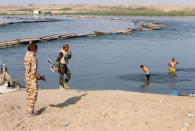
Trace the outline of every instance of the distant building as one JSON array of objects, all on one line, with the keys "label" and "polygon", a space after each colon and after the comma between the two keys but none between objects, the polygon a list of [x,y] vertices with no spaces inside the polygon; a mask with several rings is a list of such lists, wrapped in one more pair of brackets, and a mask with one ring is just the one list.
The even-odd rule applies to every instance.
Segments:
[{"label": "distant building", "polygon": [[40,15],[42,12],[39,10],[34,10],[33,13],[33,15]]}]

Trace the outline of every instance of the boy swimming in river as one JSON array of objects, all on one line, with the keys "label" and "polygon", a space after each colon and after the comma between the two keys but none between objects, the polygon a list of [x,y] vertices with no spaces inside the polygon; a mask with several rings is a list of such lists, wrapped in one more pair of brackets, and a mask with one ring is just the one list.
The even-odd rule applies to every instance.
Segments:
[{"label": "boy swimming in river", "polygon": [[150,74],[149,69],[145,66],[141,65],[140,68],[146,73],[145,80],[149,80],[150,78]]},{"label": "boy swimming in river", "polygon": [[172,61],[168,63],[168,64],[170,68],[171,69],[169,69],[171,73],[173,73],[177,70],[175,68],[178,63],[179,65],[179,62],[174,60],[176,59],[174,58],[172,58]]}]

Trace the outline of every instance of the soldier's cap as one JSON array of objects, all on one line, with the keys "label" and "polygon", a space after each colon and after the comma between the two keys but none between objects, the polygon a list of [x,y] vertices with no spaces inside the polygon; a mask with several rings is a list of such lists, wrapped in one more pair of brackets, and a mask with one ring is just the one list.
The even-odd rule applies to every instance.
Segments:
[{"label": "soldier's cap", "polygon": [[64,44],[63,46],[63,50],[65,48],[69,48],[69,45],[68,44]]}]

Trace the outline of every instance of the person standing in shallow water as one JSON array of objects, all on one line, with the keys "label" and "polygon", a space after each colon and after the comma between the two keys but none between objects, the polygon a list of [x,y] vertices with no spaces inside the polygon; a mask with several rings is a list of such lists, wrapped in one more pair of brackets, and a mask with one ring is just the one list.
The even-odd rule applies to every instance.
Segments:
[{"label": "person standing in shallow water", "polygon": [[35,53],[36,55],[37,50],[37,46],[36,44],[32,44],[28,46],[28,50],[24,59],[24,63],[26,71],[25,73],[26,89],[26,100],[28,116],[30,117],[34,115],[34,106],[36,102],[38,93],[38,84],[37,80],[44,80],[45,82],[45,78],[43,74],[42,76],[37,73],[37,59]]},{"label": "person standing in shallow water", "polygon": [[141,65],[140,68],[146,73],[145,80],[150,80],[150,74],[149,69],[145,66]]},{"label": "person standing in shallow water", "polygon": [[[71,59],[72,55],[72,53],[73,52],[69,51],[69,46],[68,44],[64,44],[62,48],[59,52],[58,56],[56,60],[56,71],[60,72],[59,73],[59,89],[66,89],[71,88],[68,85],[68,83],[71,77],[71,73],[67,65],[68,64],[68,60]],[[64,79],[64,74],[66,74],[66,76],[65,80],[62,79]],[[64,82],[63,84],[63,80]]]},{"label": "person standing in shallow water", "polygon": [[172,61],[168,63],[168,66],[171,68],[169,69],[171,73],[175,73],[176,69],[175,68],[178,63],[179,65],[179,62],[174,60],[176,59],[174,58],[172,58]]}]

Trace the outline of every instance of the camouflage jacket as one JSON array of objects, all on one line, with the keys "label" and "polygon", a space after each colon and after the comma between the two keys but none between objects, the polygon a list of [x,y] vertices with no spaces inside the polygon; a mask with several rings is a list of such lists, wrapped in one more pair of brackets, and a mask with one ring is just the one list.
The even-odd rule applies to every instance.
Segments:
[{"label": "camouflage jacket", "polygon": [[60,68],[58,67],[61,67],[58,65],[63,64],[68,64],[68,60],[72,57],[69,52],[66,52],[62,49],[61,49],[56,60],[56,67]]},{"label": "camouflage jacket", "polygon": [[25,58],[24,59],[24,64],[26,69],[25,76],[25,80],[26,82],[33,81],[31,82],[36,82],[37,79],[40,79],[40,76],[37,72],[37,60],[35,54],[32,52],[28,51],[26,54]]}]

